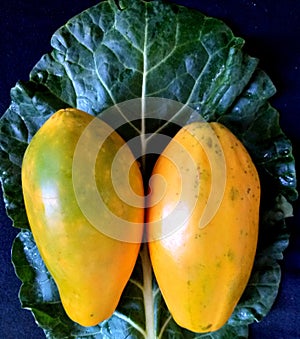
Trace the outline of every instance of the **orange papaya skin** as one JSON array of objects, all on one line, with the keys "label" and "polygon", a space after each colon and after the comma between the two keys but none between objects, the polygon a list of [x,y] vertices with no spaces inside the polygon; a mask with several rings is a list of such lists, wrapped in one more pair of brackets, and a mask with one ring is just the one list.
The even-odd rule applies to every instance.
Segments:
[{"label": "orange papaya skin", "polygon": [[[22,168],[22,183],[25,206],[30,226],[39,251],[49,271],[56,282],[65,311],[72,320],[84,326],[93,326],[110,317],[116,308],[124,288],[129,279],[135,264],[140,246],[139,242],[131,243],[112,238],[101,232],[91,224],[77,203],[72,180],[72,167],[75,149],[79,139],[85,129],[95,117],[76,109],[63,109],[52,115],[35,135],[31,141],[25,153]],[[143,223],[144,217],[144,209],[128,206],[116,196],[107,176],[115,154],[125,143],[117,133],[113,132],[105,142],[95,164],[95,176],[97,184],[107,196],[112,199],[107,202],[109,208],[117,213],[119,217],[128,220],[133,223]],[[143,197],[143,183],[141,174],[138,166],[129,150],[125,148],[123,160],[133,162],[130,173],[134,192]],[[100,205],[97,211],[100,222],[105,226],[110,225],[111,220],[105,216]],[[143,228],[136,228],[135,239],[142,239]],[[86,179],[83,175],[80,183],[86,190]],[[90,136],[92,143],[95,136]],[[121,165],[118,171],[122,172]],[[90,150],[86,149],[87,155]],[[87,192],[87,202],[89,197]]]},{"label": "orange papaya skin", "polygon": [[[247,151],[240,141],[225,127],[218,123],[194,122],[181,129],[159,157],[152,174],[158,174],[165,179],[165,192],[161,199],[151,202],[147,211],[148,243],[151,262],[158,283],[165,301],[174,319],[180,326],[192,331],[202,333],[218,330],[228,321],[249,280],[257,247],[260,193],[260,184],[257,171]],[[209,159],[213,153],[218,157],[216,146],[212,141],[215,134],[223,152],[224,166],[222,170],[225,176],[224,187],[220,187],[222,197],[212,217],[206,225],[201,225],[200,221],[207,206],[212,183],[212,173]],[[164,230],[169,229],[170,225],[165,223],[173,222],[164,217],[171,210],[178,208],[186,217],[184,223],[171,234],[164,235]],[[185,181],[197,184],[199,191],[196,202],[192,199],[181,200],[181,184]],[[176,150],[175,143],[180,144],[193,160],[197,169],[193,176],[186,164],[185,155]],[[150,187],[152,191],[159,190],[154,177]],[[170,227],[176,227],[176,219]],[[203,143],[209,146],[203,149]],[[181,169],[180,174],[175,169]]]}]

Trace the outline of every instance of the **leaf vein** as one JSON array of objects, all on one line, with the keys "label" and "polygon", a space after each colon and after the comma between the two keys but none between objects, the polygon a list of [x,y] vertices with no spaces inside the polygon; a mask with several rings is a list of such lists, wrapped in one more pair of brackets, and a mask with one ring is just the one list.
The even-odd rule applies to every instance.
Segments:
[{"label": "leaf vein", "polygon": [[177,21],[175,36],[175,43],[171,51],[155,65],[153,66],[148,70],[147,69],[147,73],[149,73],[153,71],[168,60],[181,45],[179,44],[178,44],[179,26],[178,22]]},{"label": "leaf vein", "polygon": [[143,287],[140,283],[133,279],[130,279],[130,282],[136,286],[142,291],[143,291]]},{"label": "leaf vein", "polygon": [[83,42],[79,40],[74,34],[71,30],[68,24],[65,26],[66,28],[75,40],[82,46],[88,50],[92,53],[93,53],[93,50],[86,45],[82,43]]},{"label": "leaf vein", "polygon": [[158,339],[162,339],[162,337],[166,328],[168,324],[172,318],[171,314],[166,320],[162,326],[162,327],[158,336]]},{"label": "leaf vein", "polygon": [[117,317],[122,320],[123,320],[129,324],[139,332],[145,337],[146,337],[146,332],[137,324],[131,319],[123,314],[115,310],[114,315]]}]

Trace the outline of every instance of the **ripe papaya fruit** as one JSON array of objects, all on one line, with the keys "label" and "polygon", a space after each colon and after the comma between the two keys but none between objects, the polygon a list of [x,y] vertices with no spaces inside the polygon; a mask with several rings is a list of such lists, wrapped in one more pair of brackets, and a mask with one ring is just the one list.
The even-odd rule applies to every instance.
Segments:
[{"label": "ripe papaya fruit", "polygon": [[[239,300],[249,280],[257,247],[260,197],[260,187],[259,176],[250,156],[241,142],[223,124],[215,123],[193,122],[180,130],[170,142],[159,157],[153,169],[146,220],[149,251],[153,270],[165,301],[175,321],[181,326],[191,331],[204,333],[218,330],[227,322]],[[202,219],[208,209],[209,215],[203,224]],[[184,193],[184,185],[188,186],[189,195]],[[162,189],[162,177],[165,185]],[[161,197],[155,191],[162,192]],[[193,164],[194,170],[190,169]]]},{"label": "ripe papaya fruit", "polygon": [[[24,200],[29,223],[38,249],[58,288],[64,309],[72,320],[84,326],[93,326],[110,317],[116,308],[123,290],[130,277],[137,258],[143,233],[144,208],[129,205],[121,199],[115,191],[111,175],[112,164],[117,153],[119,159],[117,164],[118,174],[123,177],[117,189],[126,195],[128,188],[125,183],[126,175],[134,193],[143,198],[144,194],[142,175],[133,155],[123,139],[104,122],[80,110],[70,108],[57,111],[44,124],[33,137],[24,155],[22,167],[22,184]],[[86,176],[85,170],[89,161],[93,164],[94,181],[103,203],[98,205],[94,213],[101,227],[95,226],[87,214],[83,212],[74,187],[73,176],[77,175],[77,190],[82,190],[82,195],[88,205],[92,204],[90,181]],[[111,237],[100,229],[118,228],[120,220],[126,220],[127,224],[143,225],[131,229],[136,234],[132,234],[133,242]],[[89,159],[89,146],[97,144],[102,132],[107,135],[96,155],[94,161]],[[84,132],[88,142],[82,152],[75,152]],[[90,130],[86,128],[96,119],[96,127]],[[122,165],[132,163],[129,171]],[[74,169],[75,153],[77,158],[77,168]],[[127,231],[119,229],[121,233]],[[116,214],[116,218],[110,217]]]}]

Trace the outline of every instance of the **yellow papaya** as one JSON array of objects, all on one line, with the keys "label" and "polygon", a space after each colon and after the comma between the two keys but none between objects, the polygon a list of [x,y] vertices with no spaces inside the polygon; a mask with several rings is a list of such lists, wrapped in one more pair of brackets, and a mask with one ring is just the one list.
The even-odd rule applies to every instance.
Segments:
[{"label": "yellow papaya", "polygon": [[[250,156],[241,142],[222,124],[214,123],[194,122],[182,128],[169,143],[158,159],[153,169],[146,220],[149,252],[153,270],[164,299],[173,318],[180,326],[192,331],[204,333],[218,330],[227,322],[239,300],[249,280],[257,247],[260,197],[260,187],[259,176]],[[206,215],[206,223],[201,220],[208,209],[210,216]],[[184,185],[188,187],[189,195],[184,193]],[[154,193],[161,192],[161,196]],[[195,166],[193,171],[191,165]]]},{"label": "yellow papaya", "polygon": [[[72,320],[84,326],[95,325],[110,317],[116,308],[123,290],[130,277],[137,258],[143,233],[144,208],[129,205],[120,198],[114,188],[111,176],[111,169],[117,153],[118,155],[118,172],[125,184],[126,175],[134,193],[143,199],[144,193],[142,176],[138,165],[124,140],[104,122],[83,111],[69,108],[58,111],[49,118],[33,137],[25,153],[22,166],[22,184],[24,200],[29,223],[38,249],[58,288],[64,309]],[[89,145],[97,144],[102,133],[107,135],[95,157],[90,162],[94,165],[90,172],[94,174],[94,182],[103,203],[98,205],[94,213],[101,227],[95,226],[92,219],[82,209],[84,202],[79,203],[73,177],[77,175],[77,191],[82,189],[82,195],[86,205],[94,204],[90,196],[91,186],[85,172],[90,154]],[[101,230],[118,228],[120,220],[126,220],[127,224],[143,226],[133,228],[132,242],[111,237]],[[87,147],[80,152],[76,151],[84,132],[88,141]],[[128,187],[120,182],[117,189],[126,196]],[[87,128],[96,119],[98,125],[90,130]],[[133,163],[128,172],[123,165]],[[78,165],[74,169],[75,159]],[[109,215],[116,215],[115,219]],[[121,233],[126,231],[120,229]]]}]

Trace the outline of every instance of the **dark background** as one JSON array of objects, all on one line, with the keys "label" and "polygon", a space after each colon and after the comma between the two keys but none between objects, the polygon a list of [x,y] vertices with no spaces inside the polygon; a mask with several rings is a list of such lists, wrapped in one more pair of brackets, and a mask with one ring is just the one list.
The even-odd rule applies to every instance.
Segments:
[{"label": "dark background", "polygon": [[[235,0],[204,0],[198,1],[184,0],[172,2],[195,8],[208,15],[220,18],[232,28],[235,34],[246,39],[246,49],[250,55],[260,58],[260,65],[269,75],[277,88],[277,93],[270,102],[281,112],[281,126],[293,144],[297,168],[299,156],[300,136],[299,118],[300,100],[300,0],[259,0],[255,1]],[[90,0],[81,1],[45,0],[2,0],[0,7],[0,117],[10,104],[10,90],[18,80],[28,80],[29,73],[41,56],[51,51],[50,39],[54,31],[75,15],[98,2]],[[250,327],[250,339],[293,339],[300,338],[300,226],[299,203],[294,206],[294,218],[288,219],[288,226],[291,231],[290,245],[285,252],[284,260],[280,262],[282,269],[282,281],[277,299],[271,311],[263,321]],[[20,282],[15,275],[10,259],[11,244],[18,231],[11,226],[11,222],[6,216],[1,191],[0,194],[0,339],[14,339],[21,336],[27,339],[36,339],[45,338],[42,330],[38,328],[30,312],[21,309],[18,297]]]}]

